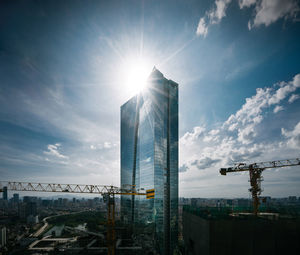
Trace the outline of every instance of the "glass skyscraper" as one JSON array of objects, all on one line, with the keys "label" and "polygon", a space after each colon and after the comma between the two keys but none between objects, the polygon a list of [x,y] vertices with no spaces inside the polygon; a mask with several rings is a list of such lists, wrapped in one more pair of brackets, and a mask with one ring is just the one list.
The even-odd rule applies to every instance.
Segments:
[{"label": "glass skyscraper", "polygon": [[134,184],[137,190],[144,189],[155,189],[155,198],[147,200],[145,196],[121,196],[121,216],[124,222],[135,225],[139,225],[152,226],[156,242],[157,248],[160,254],[172,254],[178,242],[178,84],[165,78],[161,72],[154,68],[148,79],[147,86],[144,90],[132,98],[121,106],[121,188],[127,188]]}]

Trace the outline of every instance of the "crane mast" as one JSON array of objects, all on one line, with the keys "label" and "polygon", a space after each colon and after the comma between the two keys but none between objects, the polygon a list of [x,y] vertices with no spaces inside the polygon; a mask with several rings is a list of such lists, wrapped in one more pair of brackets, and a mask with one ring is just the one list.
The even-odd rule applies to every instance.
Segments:
[{"label": "crane mast", "polygon": [[228,173],[236,172],[249,171],[251,188],[248,190],[251,192],[253,204],[253,211],[254,215],[257,215],[260,202],[259,201],[259,197],[262,191],[261,187],[261,183],[263,180],[262,173],[265,169],[278,168],[285,167],[296,166],[300,165],[300,158],[294,159],[280,160],[255,163],[248,164],[244,163],[239,163],[234,165],[236,166],[227,168],[222,168],[220,169],[220,173],[221,175],[225,175]]},{"label": "crane mast", "polygon": [[107,239],[108,255],[115,255],[115,242],[116,238],[115,231],[115,195],[128,195],[135,196],[137,195],[146,196],[147,199],[153,199],[155,193],[154,189],[149,190],[141,192],[134,187],[136,186],[131,186],[131,188],[125,189],[110,185],[99,185],[77,184],[67,184],[45,183],[26,182],[6,181],[0,181],[0,192],[3,192],[5,186],[7,190],[20,191],[48,192],[76,193],[89,194],[97,194],[102,195],[104,200],[107,204]]}]

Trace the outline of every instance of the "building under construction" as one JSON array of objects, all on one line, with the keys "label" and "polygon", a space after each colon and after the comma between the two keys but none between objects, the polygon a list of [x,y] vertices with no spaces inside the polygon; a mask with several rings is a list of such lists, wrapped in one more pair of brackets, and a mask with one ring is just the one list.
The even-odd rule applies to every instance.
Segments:
[{"label": "building under construction", "polygon": [[300,217],[299,210],[293,214],[271,213],[260,213],[256,217],[252,212],[253,208],[238,210],[244,212],[235,212],[230,208],[210,208],[206,207],[198,208],[191,206],[183,206],[183,237],[185,245],[185,253],[188,255],[215,255],[220,254],[227,255],[238,255],[243,254],[247,255],[286,254],[296,254],[300,249],[300,245],[299,241],[300,235]]}]

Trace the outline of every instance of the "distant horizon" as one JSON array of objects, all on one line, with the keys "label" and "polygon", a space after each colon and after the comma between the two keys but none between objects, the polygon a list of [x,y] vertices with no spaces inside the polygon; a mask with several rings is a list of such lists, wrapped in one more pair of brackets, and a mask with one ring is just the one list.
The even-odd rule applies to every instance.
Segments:
[{"label": "distant horizon", "polygon": [[[19,194],[19,197],[20,199],[26,197],[26,196],[30,197],[45,198],[53,198],[51,199],[60,198],[71,198],[69,199],[76,198],[98,198],[98,197],[102,198],[102,195],[96,196],[98,195],[91,194],[81,195],[77,195],[80,193],[74,193],[73,192],[74,196],[71,194],[60,195],[56,195],[48,196],[45,194],[43,196],[39,195],[27,195],[21,196],[20,193],[15,192],[15,193],[12,194]],[[179,200],[183,198],[186,199],[190,199],[194,198],[199,199],[248,199],[252,200],[252,198],[250,197],[179,197]],[[266,197],[277,198],[281,199],[282,198],[286,198],[293,197],[300,198],[300,196],[292,195],[285,196],[279,197],[276,196],[276,197],[265,195],[259,196],[262,198]],[[9,196],[9,192],[8,195],[8,200],[12,198],[13,198],[13,196]],[[116,199],[121,198],[117,194]],[[32,192],[32,194],[36,194],[39,192]],[[2,198],[2,197],[0,198],[1,200]]]}]

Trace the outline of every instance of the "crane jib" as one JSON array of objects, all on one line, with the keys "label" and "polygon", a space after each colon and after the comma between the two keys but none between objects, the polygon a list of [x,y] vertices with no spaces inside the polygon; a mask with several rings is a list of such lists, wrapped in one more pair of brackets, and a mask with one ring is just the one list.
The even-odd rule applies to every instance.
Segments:
[{"label": "crane jib", "polygon": [[239,163],[237,164],[233,167],[225,168],[221,168],[220,170],[220,174],[222,175],[226,175],[227,173],[234,172],[249,171],[251,188],[248,190],[251,192],[253,203],[253,211],[254,215],[258,215],[258,209],[260,204],[259,195],[260,195],[262,191],[261,187],[261,183],[263,179],[262,177],[262,173],[265,169],[278,168],[295,166],[299,166],[300,164],[300,158],[294,159],[280,160],[264,162],[248,164],[244,163]]}]

